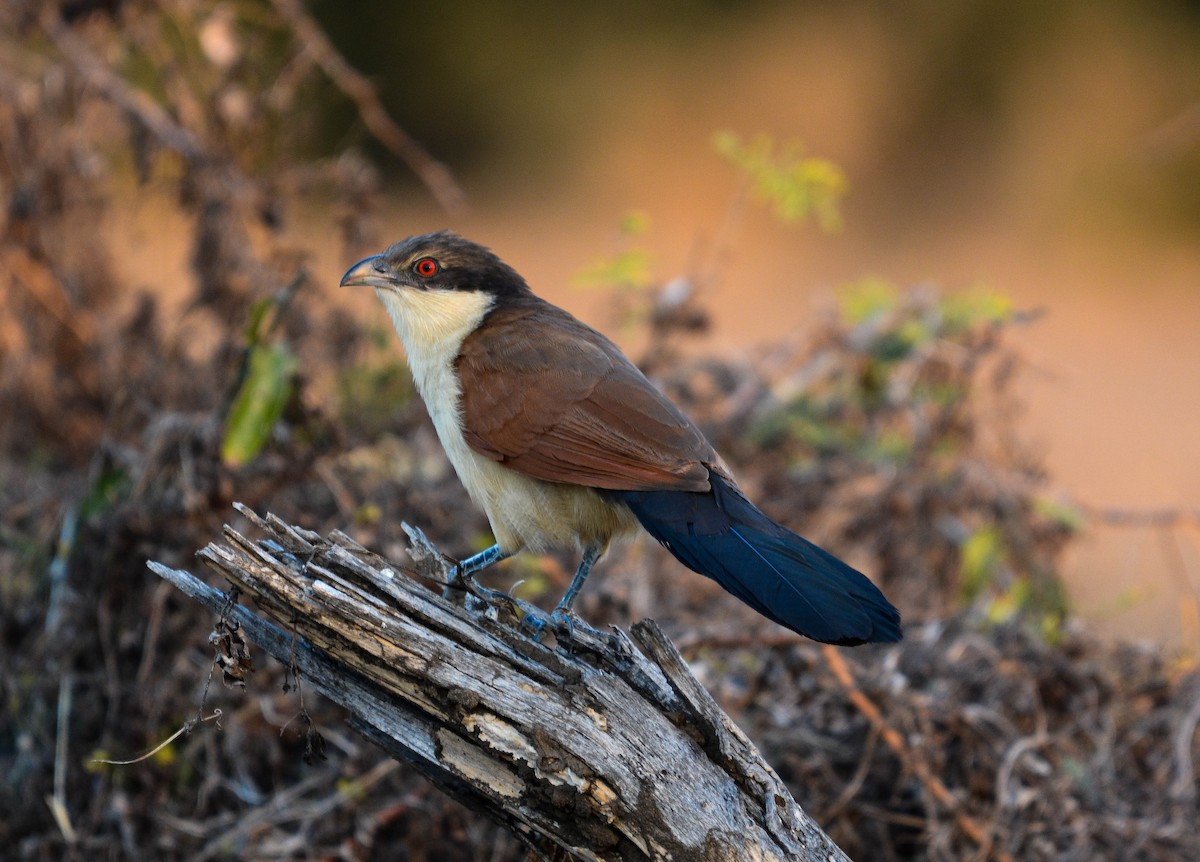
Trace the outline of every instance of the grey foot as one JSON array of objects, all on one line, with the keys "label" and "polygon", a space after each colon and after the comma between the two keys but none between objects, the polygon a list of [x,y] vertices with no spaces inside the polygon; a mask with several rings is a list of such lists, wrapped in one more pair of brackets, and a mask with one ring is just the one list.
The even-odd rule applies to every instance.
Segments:
[{"label": "grey foot", "polygon": [[588,624],[573,611],[561,608],[557,608],[549,614],[536,610],[527,609],[521,623],[522,627],[530,631],[534,640],[540,642],[547,630],[552,631],[558,640],[565,644],[574,644],[596,650],[605,650],[615,652],[618,656],[627,653],[629,648],[626,640],[610,632],[597,629]]}]

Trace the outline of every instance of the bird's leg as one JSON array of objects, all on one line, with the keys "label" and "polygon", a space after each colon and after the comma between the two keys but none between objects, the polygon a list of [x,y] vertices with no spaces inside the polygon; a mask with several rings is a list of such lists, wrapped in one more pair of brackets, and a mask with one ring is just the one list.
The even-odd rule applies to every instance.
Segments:
[{"label": "bird's leg", "polygon": [[548,623],[559,629],[565,628],[570,636],[574,637],[577,628],[581,628],[607,642],[612,638],[611,634],[593,628],[582,621],[571,609],[591,569],[605,551],[605,545],[599,544],[586,546],[578,568],[567,590],[554,610],[548,617],[537,614],[526,613],[522,623],[533,630],[535,639],[540,639]]},{"label": "bird's leg", "polygon": [[585,548],[578,568],[569,587],[555,609],[556,614],[561,613],[566,614],[571,612],[573,604],[591,569],[605,551],[604,545],[594,544]]},{"label": "bird's leg", "polygon": [[474,577],[476,573],[511,556],[511,552],[504,551],[496,544],[460,562],[451,570],[449,586],[462,588],[482,598],[495,600],[509,598],[504,592],[480,586]]},{"label": "bird's leg", "polygon": [[496,544],[458,563],[453,572],[454,577],[463,579],[468,578],[480,571],[511,556],[511,553],[503,551],[498,544]]}]

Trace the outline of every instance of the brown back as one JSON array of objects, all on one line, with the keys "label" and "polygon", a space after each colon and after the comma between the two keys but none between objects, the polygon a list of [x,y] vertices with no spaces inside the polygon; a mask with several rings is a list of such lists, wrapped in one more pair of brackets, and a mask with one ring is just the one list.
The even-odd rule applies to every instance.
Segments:
[{"label": "brown back", "polygon": [[709,489],[707,464],[719,463],[715,452],[696,426],[650,383],[611,341],[559,308],[530,295],[492,310],[484,325],[465,339],[456,362],[462,387],[461,406],[465,438],[473,450],[518,471],[544,480],[615,490],[646,490],[667,489],[702,491]]}]

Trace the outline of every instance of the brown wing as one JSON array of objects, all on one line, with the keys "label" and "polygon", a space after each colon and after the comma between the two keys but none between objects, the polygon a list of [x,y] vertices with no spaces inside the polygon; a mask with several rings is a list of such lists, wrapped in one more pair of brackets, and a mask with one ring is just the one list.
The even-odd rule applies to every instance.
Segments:
[{"label": "brown wing", "polygon": [[495,309],[487,320],[487,325],[464,340],[457,362],[462,389],[461,408],[466,441],[473,450],[513,469],[544,480],[616,490],[672,489],[699,491],[709,490],[707,463],[720,463],[713,449],[696,426],[646,379],[610,340],[556,307],[532,298],[516,307]]}]

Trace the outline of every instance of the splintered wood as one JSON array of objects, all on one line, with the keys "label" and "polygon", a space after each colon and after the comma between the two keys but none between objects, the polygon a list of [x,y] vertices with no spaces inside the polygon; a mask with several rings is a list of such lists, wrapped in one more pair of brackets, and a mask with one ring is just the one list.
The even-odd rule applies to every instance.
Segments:
[{"label": "splintered wood", "polygon": [[[393,756],[408,763],[463,804],[504,823],[535,850],[589,860],[846,860],[845,856],[797,805],[782,781],[689,671],[685,661],[653,622],[643,621],[607,640],[583,628],[557,632],[553,646],[536,642],[517,626],[510,607],[486,606],[473,597],[458,605],[419,580],[415,573],[381,559],[337,531],[327,539],[239,506],[239,512],[266,535],[257,542],[226,526],[226,545],[210,544],[198,556],[255,601],[257,614],[240,605],[224,612],[230,625],[240,625],[251,642],[294,668],[306,685],[352,711],[354,727]],[[151,563],[152,570],[220,614],[227,597],[187,572]],[[421,575],[438,579],[438,566],[423,565]]]}]

